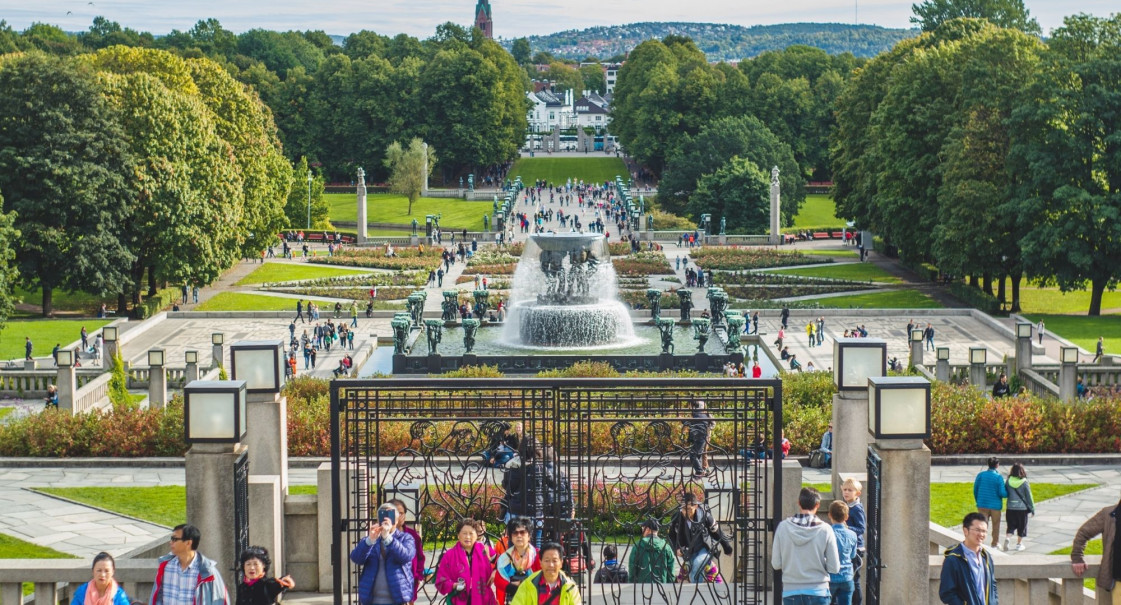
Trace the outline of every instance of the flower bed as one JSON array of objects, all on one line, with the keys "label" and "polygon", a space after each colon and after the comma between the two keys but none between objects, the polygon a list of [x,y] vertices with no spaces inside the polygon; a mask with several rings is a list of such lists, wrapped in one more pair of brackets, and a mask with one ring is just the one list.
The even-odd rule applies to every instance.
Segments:
[{"label": "flower bed", "polygon": [[465,267],[462,274],[467,275],[483,274],[484,275],[512,275],[515,271],[516,267],[516,263],[510,263],[506,264],[485,264],[469,265]]},{"label": "flower bed", "polygon": [[[318,296],[359,301],[360,309],[364,309],[365,301],[369,300],[370,288],[354,287],[335,288],[325,287],[299,287],[279,289],[275,291],[308,296]],[[375,300],[379,301],[402,300],[419,289],[415,287],[384,287],[377,287]]]},{"label": "flower bed", "polygon": [[623,257],[611,259],[617,275],[630,277],[667,274],[673,274],[673,270],[665,256],[660,252],[641,252]]},{"label": "flower bed", "polygon": [[704,269],[723,270],[743,270],[802,265],[827,263],[833,259],[805,255],[798,252],[781,252],[770,249],[732,246],[728,247],[715,247],[708,246],[692,250],[690,255],[696,264]]},{"label": "flower bed", "polygon": [[[649,302],[645,290],[620,290],[620,297],[626,304],[635,309],[649,309]],[[669,309],[680,309],[680,298],[673,292],[663,292],[660,298],[660,308],[664,310]]]},{"label": "flower bed", "polygon": [[376,248],[344,248],[333,256],[325,257],[313,257],[309,262],[321,264],[402,270],[426,270],[435,269],[441,262],[442,249],[438,247],[406,247],[394,248],[395,256],[387,258],[385,248]]},{"label": "flower bed", "polygon": [[740,299],[775,299],[791,297],[819,295],[868,289],[868,285],[823,285],[801,284],[802,285],[744,286],[725,286],[724,288],[728,295]]},{"label": "flower bed", "polygon": [[[320,287],[343,286],[363,287],[384,286],[423,286],[427,280],[427,271],[401,271],[394,273],[370,273],[353,276],[343,276],[300,281],[298,287]],[[293,287],[292,282],[262,283],[262,289],[267,289]]]}]

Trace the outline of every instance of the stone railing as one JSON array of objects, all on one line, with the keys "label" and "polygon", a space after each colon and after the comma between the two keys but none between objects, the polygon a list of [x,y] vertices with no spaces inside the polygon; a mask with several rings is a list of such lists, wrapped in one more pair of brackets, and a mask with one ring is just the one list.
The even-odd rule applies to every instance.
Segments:
[{"label": "stone railing", "polygon": [[[1001,605],[1073,605],[1108,604],[1110,600],[1109,594],[1099,589],[1096,596],[1083,586],[1083,578],[1076,578],[1071,568],[1070,558],[1066,556],[1038,555],[1026,555],[1006,556],[1001,552],[993,556],[997,582],[997,591]],[[927,602],[933,605],[941,603],[938,593],[944,555],[929,555],[929,596]],[[1101,556],[1086,556],[1086,561],[1089,565],[1084,577],[1089,579],[1097,576]]]},{"label": "stone railing", "polygon": [[[148,388],[150,382],[151,370],[146,368],[130,368],[128,371],[128,388],[133,389],[139,389]],[[174,367],[165,368],[167,375],[167,386],[170,388],[182,388],[186,380],[186,368]]]},{"label": "stone railing", "polygon": [[[36,605],[54,605],[60,602],[69,602],[75,588],[91,579],[90,561],[82,559],[6,559],[0,569],[0,600],[8,604],[23,603],[22,582],[34,583],[34,594],[30,601]],[[157,564],[155,559],[117,559],[115,577],[132,601],[148,602],[151,595]]]},{"label": "stone railing", "polygon": [[112,373],[105,373],[81,387],[75,392],[73,402],[73,414],[83,413],[106,406],[109,400],[109,384],[112,378]]},{"label": "stone railing", "polygon": [[[0,372],[0,395],[17,395],[27,397],[44,396],[49,385],[56,384],[58,370],[53,368],[48,370],[14,371],[8,371]],[[103,373],[99,370],[76,370],[75,375],[76,383],[79,388],[95,379]]]},{"label": "stone railing", "polygon": [[[1076,369],[1077,376],[1082,378],[1083,382],[1087,387],[1104,386],[1110,386],[1121,384],[1121,366],[1111,366],[1079,365]],[[1056,365],[1047,365],[1043,366],[1033,366],[1033,370],[1046,379],[1057,384],[1059,380],[1060,368]]]},{"label": "stone railing", "polygon": [[[1021,370],[1019,376],[1022,384],[1036,397],[1060,397],[1060,390],[1057,384],[1034,369],[1029,369]],[[1057,371],[1054,376],[1057,380]]]}]

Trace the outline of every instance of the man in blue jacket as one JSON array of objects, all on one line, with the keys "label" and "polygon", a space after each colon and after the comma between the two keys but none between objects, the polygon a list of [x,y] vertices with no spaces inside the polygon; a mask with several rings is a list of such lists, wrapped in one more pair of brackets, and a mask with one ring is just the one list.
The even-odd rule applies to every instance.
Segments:
[{"label": "man in blue jacket", "polygon": [[991,555],[982,547],[988,528],[984,518],[980,513],[970,513],[965,516],[963,523],[964,540],[958,545],[945,551],[939,586],[939,596],[942,603],[949,605],[998,605],[997,587]]},{"label": "man in blue jacket", "polygon": [[379,507],[379,511],[393,511],[393,516],[383,517],[380,525],[371,523],[368,532],[368,536],[357,544],[350,554],[351,561],[363,567],[359,579],[359,595],[361,605],[399,605],[411,602],[414,596],[412,566],[412,560],[416,552],[414,540],[410,535],[396,527],[396,506],[390,502]]},{"label": "man in blue jacket", "polygon": [[989,522],[992,534],[992,547],[997,547],[1000,535],[1001,513],[1004,502],[1008,495],[1004,477],[998,472],[999,459],[991,456],[988,460],[988,469],[978,474],[974,482],[973,491],[978,512]]}]

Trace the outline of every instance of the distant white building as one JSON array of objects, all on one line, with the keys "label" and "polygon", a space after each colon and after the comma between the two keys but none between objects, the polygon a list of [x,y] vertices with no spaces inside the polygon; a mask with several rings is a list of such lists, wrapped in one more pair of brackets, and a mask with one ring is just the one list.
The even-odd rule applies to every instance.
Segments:
[{"label": "distant white building", "polygon": [[606,87],[606,93],[609,95],[613,94],[616,84],[619,70],[622,64],[614,63],[604,64],[605,71]]},{"label": "distant white building", "polygon": [[585,91],[584,96],[574,102],[574,110],[576,117],[576,122],[579,127],[593,127],[598,129],[606,128],[610,121],[608,100],[594,92]]},{"label": "distant white building", "polygon": [[573,92],[569,90],[559,94],[548,90],[527,93],[527,97],[532,104],[528,114],[528,124],[530,132],[550,132],[558,127],[563,130],[576,127],[576,115],[574,109]]}]

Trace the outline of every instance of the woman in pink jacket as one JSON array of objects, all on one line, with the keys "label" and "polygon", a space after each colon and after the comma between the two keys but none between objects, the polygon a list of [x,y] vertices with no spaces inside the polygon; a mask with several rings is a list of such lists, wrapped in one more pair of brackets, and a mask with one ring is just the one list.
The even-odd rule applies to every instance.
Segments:
[{"label": "woman in pink jacket", "polygon": [[450,596],[452,605],[497,605],[493,584],[494,574],[494,567],[485,547],[479,540],[474,520],[462,519],[457,526],[458,543],[443,554],[438,566],[435,581],[437,589],[441,594]]}]

